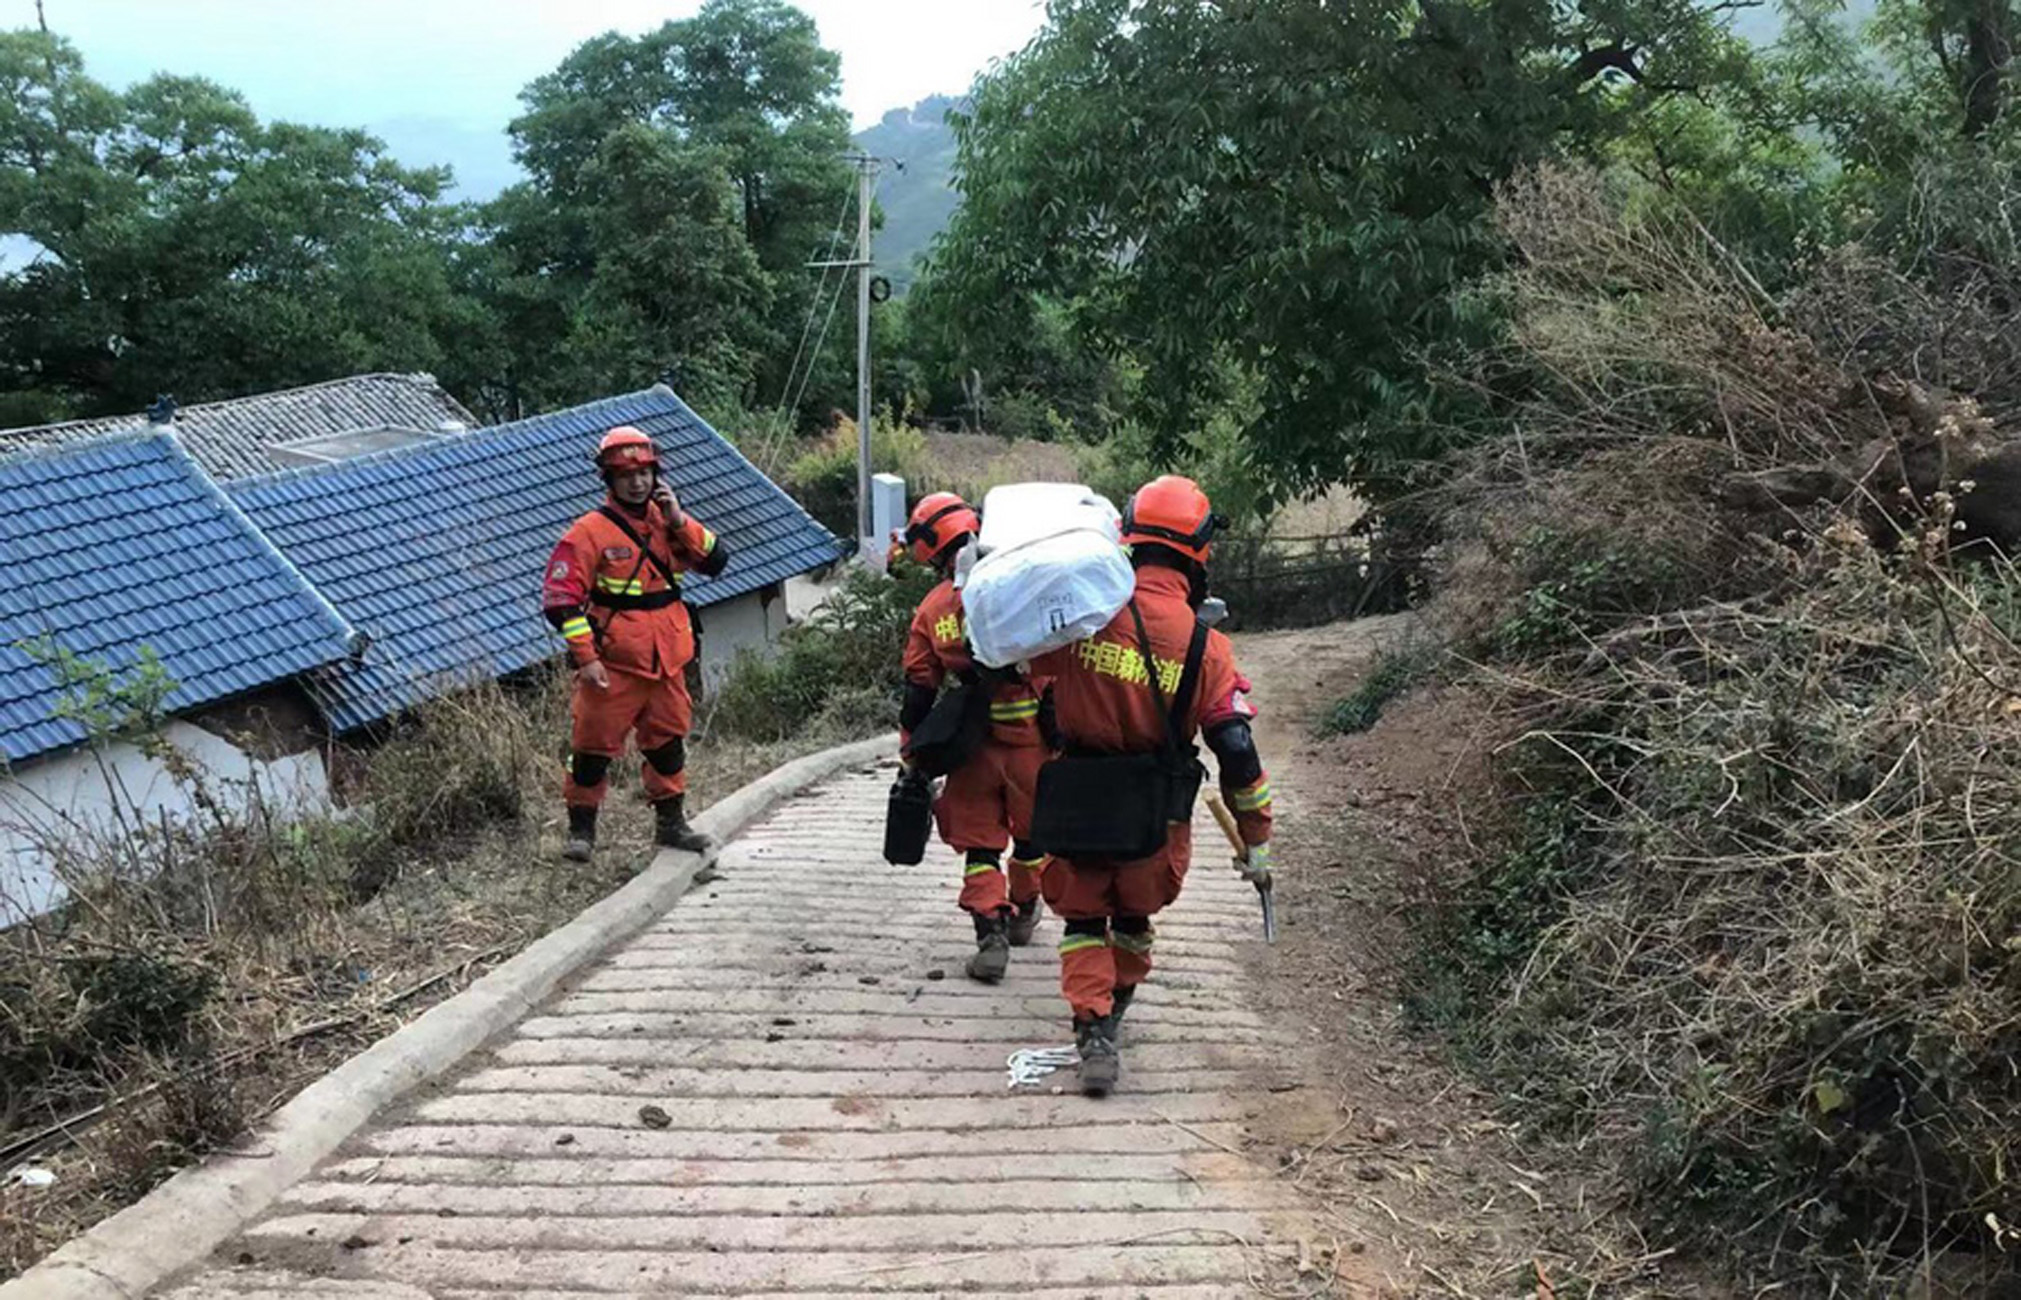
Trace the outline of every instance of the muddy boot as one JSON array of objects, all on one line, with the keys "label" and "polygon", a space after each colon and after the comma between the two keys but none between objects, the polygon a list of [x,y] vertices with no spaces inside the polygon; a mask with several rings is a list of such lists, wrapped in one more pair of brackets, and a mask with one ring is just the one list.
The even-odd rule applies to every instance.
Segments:
[{"label": "muddy boot", "polygon": [[977,941],[977,951],[968,961],[966,971],[969,977],[980,982],[992,984],[999,982],[1007,972],[1009,961],[1009,943],[1006,921],[1000,917],[978,916],[973,917]]},{"label": "muddy boot", "polygon": [[562,855],[566,860],[583,863],[591,860],[596,836],[597,808],[592,806],[569,806],[567,810],[569,827]]},{"label": "muddy boot", "polygon": [[698,853],[706,851],[713,841],[690,826],[685,816],[685,795],[676,794],[655,803],[656,827],[655,843],[660,846]]},{"label": "muddy boot", "polygon": [[1112,1011],[1109,1018],[1116,1037],[1120,1040],[1120,1030],[1126,1011],[1133,1002],[1138,985],[1122,985],[1116,987],[1112,995]]},{"label": "muddy boot", "polygon": [[1115,1037],[1116,1031],[1114,1013],[1107,1017],[1093,1017],[1075,1020],[1076,1043],[1080,1058],[1079,1074],[1083,1093],[1091,1097],[1104,1097],[1114,1089],[1120,1077],[1120,1059]]},{"label": "muddy boot", "polygon": [[1008,941],[1011,947],[1024,947],[1030,944],[1041,919],[1041,901],[1036,897],[1018,906],[1008,925]]}]

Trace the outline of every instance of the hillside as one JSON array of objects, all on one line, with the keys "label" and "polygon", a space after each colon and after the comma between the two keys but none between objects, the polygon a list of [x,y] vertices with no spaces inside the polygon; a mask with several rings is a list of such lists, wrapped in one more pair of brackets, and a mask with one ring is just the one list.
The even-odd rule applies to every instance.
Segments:
[{"label": "hillside", "polygon": [[959,103],[949,96],[932,96],[911,107],[890,110],[879,123],[854,137],[859,148],[889,161],[879,180],[878,203],[885,219],[875,244],[877,260],[901,292],[916,275],[915,261],[947,223],[959,201],[952,184],[957,143],[945,115]]}]

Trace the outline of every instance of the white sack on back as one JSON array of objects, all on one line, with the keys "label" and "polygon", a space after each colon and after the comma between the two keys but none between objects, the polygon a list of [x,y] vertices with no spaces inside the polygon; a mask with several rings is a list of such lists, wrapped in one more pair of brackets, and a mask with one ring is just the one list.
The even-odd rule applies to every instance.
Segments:
[{"label": "white sack on back", "polygon": [[1080,529],[1104,533],[1112,541],[1120,539],[1120,520],[1117,510],[1108,500],[1084,485],[1055,483],[1023,483],[995,487],[985,497],[982,509],[982,527],[978,543],[981,557]]},{"label": "white sack on back", "polygon": [[969,640],[977,660],[989,667],[1004,667],[1074,643],[1098,632],[1126,605],[1134,592],[1134,574],[1126,550],[1120,545],[1117,513],[1107,500],[1078,485],[1029,484],[995,489],[986,498],[981,553],[968,572],[962,594]]}]

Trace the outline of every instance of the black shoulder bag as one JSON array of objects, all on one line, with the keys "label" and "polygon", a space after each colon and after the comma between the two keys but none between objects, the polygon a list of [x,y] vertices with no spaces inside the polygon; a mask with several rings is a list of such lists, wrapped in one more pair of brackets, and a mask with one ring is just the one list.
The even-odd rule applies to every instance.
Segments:
[{"label": "black shoulder bag", "polygon": [[943,693],[928,714],[911,733],[904,753],[916,770],[929,777],[945,776],[966,764],[987,740],[991,728],[990,705],[994,684],[987,676],[972,671],[962,674],[957,684]]},{"label": "black shoulder bag", "polygon": [[1168,708],[1146,628],[1134,601],[1130,605],[1149,682],[1166,728],[1160,747],[1148,752],[1117,754],[1064,754],[1040,768],[1031,838],[1040,850],[1071,859],[1136,860],[1152,856],[1166,846],[1171,822],[1190,820],[1204,773],[1196,746],[1180,743],[1204,656],[1208,628],[1196,622],[1174,700]]}]

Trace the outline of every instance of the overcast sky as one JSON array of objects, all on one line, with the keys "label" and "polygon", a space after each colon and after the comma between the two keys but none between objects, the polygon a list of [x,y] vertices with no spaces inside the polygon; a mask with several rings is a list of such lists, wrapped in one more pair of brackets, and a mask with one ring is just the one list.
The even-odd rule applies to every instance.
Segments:
[{"label": "overcast sky", "polygon": [[[641,32],[697,11],[701,0],[44,0],[49,26],[79,46],[91,75],[121,88],[158,70],[203,75],[242,92],[263,117],[368,127],[385,138],[403,162],[454,164],[468,191],[484,197],[511,177],[503,134],[524,84],[552,68],[582,40],[605,31]],[[842,60],[842,101],[859,128],[934,93],[960,93],[990,61],[1021,48],[1043,22],[1043,0],[797,0]],[[35,22],[35,0],[0,0],[0,24],[27,27]]]}]

